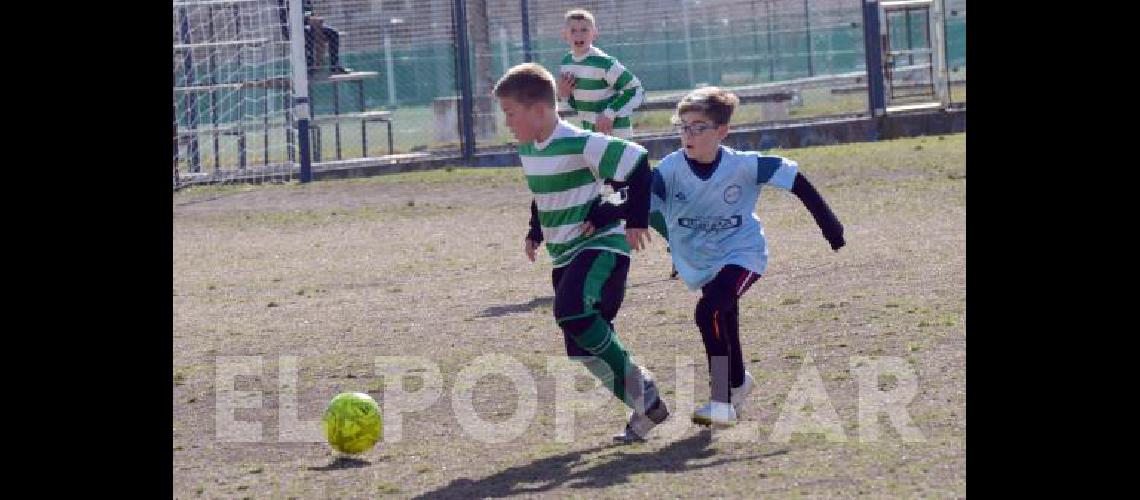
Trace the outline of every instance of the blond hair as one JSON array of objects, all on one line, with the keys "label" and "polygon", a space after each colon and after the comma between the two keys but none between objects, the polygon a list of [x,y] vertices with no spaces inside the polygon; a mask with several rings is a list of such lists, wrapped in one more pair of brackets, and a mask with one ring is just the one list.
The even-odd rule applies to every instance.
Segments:
[{"label": "blond hair", "polygon": [[493,95],[497,98],[509,98],[523,105],[528,106],[538,103],[546,104],[552,107],[556,107],[555,81],[551,73],[539,64],[533,63],[523,63],[510,68],[496,84],[493,90]]},{"label": "blond hair", "polygon": [[569,10],[564,17],[567,23],[572,20],[587,20],[592,26],[596,27],[595,16],[587,10],[581,8]]}]

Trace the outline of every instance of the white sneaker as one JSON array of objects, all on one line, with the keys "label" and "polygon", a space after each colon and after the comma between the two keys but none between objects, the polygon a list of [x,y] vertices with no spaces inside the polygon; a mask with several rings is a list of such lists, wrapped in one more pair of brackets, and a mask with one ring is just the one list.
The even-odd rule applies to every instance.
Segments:
[{"label": "white sneaker", "polygon": [[744,381],[742,385],[738,387],[730,389],[731,398],[732,404],[736,412],[740,413],[748,401],[748,398],[755,385],[755,380],[751,374],[746,369],[744,376]]},{"label": "white sneaker", "polygon": [[700,425],[722,427],[729,427],[737,424],[737,414],[732,404],[722,402],[712,401],[694,411],[692,417],[692,421]]}]

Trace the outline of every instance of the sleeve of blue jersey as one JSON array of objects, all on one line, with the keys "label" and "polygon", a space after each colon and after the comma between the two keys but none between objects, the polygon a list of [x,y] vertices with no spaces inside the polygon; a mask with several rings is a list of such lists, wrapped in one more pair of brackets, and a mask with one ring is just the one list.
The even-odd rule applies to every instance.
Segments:
[{"label": "sleeve of blue jersey", "polygon": [[757,155],[757,185],[767,185],[780,188],[786,190],[791,190],[794,184],[795,178],[798,171],[798,166],[795,161],[779,156],[773,156]]}]

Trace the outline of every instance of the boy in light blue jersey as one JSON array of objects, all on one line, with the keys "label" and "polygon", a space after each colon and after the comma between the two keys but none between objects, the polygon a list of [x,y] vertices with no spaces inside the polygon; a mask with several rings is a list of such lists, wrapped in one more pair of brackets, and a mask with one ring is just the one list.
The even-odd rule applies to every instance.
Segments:
[{"label": "boy in light blue jersey", "polygon": [[[696,305],[695,319],[702,336],[709,364],[712,401],[694,411],[693,421],[701,425],[730,426],[735,424],[741,404],[745,402],[754,384],[754,379],[744,368],[740,346],[738,300],[766,270],[768,253],[763,229],[754,213],[762,185],[790,191],[802,200],[835,252],[844,246],[843,227],[822,198],[791,159],[738,150],[720,145],[729,132],[728,122],[739,100],[734,94],[715,87],[706,87],[689,93],[679,104],[674,119],[681,133],[682,149],[666,156],[652,172],[650,224],[669,241],[674,266],[690,290],[700,289],[703,295]],[[595,207],[588,219],[593,224],[604,225],[624,214],[621,206],[604,203]]]}]

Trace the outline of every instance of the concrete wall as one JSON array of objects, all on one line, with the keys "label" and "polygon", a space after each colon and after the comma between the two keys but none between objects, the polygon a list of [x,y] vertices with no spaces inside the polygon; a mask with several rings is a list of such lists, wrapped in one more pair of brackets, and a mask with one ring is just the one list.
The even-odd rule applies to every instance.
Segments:
[{"label": "concrete wall", "polygon": [[[966,132],[966,110],[963,108],[917,112],[873,118],[866,116],[839,117],[801,122],[734,129],[724,143],[736,149],[762,151],[777,148],[791,148],[893,139],[908,137]],[[355,159],[350,165],[343,162],[327,162],[314,166],[314,180],[370,176],[380,174],[465,166],[480,167],[500,167],[521,165],[517,153],[511,147],[478,153],[472,165],[465,165],[459,156],[436,157],[399,163],[378,160],[374,164]],[[659,159],[680,148],[680,141],[675,133],[652,136],[639,136],[634,140],[648,149],[651,159]]]}]

